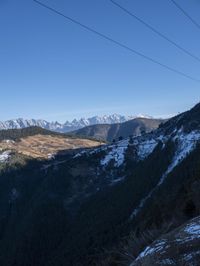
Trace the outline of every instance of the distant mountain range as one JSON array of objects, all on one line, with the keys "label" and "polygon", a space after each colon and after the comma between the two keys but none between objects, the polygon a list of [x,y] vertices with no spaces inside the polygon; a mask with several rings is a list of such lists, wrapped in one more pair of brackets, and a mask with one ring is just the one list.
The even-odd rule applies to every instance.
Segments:
[{"label": "distant mountain range", "polygon": [[160,124],[165,122],[166,120],[162,119],[144,118],[135,118],[133,119],[122,123],[106,124],[98,124],[85,127],[77,130],[73,132],[72,133],[78,136],[92,137],[93,138],[101,140],[109,141],[118,140],[120,137],[125,138],[129,137],[130,135],[137,136],[142,134],[143,133],[147,133],[158,128]]},{"label": "distant mountain range", "polygon": [[83,118],[79,119],[80,120],[75,119],[72,121],[67,121],[63,124],[56,121],[57,122],[49,122],[45,120],[39,119],[25,119],[21,118],[10,120],[4,122],[0,122],[0,130],[11,129],[17,129],[24,128],[32,126],[42,127],[43,128],[53,131],[64,133],[77,130],[85,127],[88,126],[99,124],[111,124],[122,123],[133,119],[137,117],[147,118],[151,118],[148,116],[141,115],[135,116],[125,116],[117,114],[112,115],[96,116],[88,118],[87,119]]}]

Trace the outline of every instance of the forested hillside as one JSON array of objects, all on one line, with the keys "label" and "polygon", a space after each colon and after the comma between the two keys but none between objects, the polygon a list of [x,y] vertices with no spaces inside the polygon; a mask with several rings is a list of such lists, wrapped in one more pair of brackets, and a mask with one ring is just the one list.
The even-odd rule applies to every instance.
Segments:
[{"label": "forested hillside", "polygon": [[[140,265],[136,259],[145,248],[165,234],[170,232],[193,217],[200,215],[200,196],[199,192],[200,180],[200,134],[198,118],[200,114],[200,104],[193,109],[173,118],[153,132],[136,137],[132,136],[115,143],[94,148],[78,150],[73,155],[69,154],[60,155],[51,160],[27,160],[24,164],[18,163],[13,167],[12,157],[17,155],[10,154],[0,165],[4,165],[0,174],[0,264],[6,266],[29,266],[94,265],[124,265],[121,263]],[[191,245],[190,252],[194,249]]]}]

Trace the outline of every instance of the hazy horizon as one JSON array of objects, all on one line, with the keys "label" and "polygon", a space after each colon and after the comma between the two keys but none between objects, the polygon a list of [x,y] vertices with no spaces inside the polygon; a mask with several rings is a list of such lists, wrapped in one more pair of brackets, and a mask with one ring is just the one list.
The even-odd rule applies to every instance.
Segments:
[{"label": "hazy horizon", "polygon": [[[179,112],[178,113],[170,114],[165,114],[154,116],[150,114],[139,113],[135,114],[131,114],[115,113],[106,113],[94,114],[96,113],[86,116],[76,115],[76,114],[71,118],[66,118],[68,117],[58,120],[49,118],[48,116],[42,117],[21,117],[23,116],[16,117],[12,117],[8,119],[4,120],[0,120],[0,122],[5,122],[11,120],[15,120],[20,119],[29,120],[33,119],[38,120],[45,120],[49,122],[57,122],[62,124],[68,121],[68,122],[72,122],[74,120],[87,119],[92,118],[97,116],[100,117],[115,115],[118,115],[126,117],[132,117],[137,118],[141,117],[159,119],[165,119],[170,118],[177,115]],[[187,111],[186,109],[185,111]],[[53,117],[52,115],[51,117]]]},{"label": "hazy horizon", "polygon": [[[176,114],[192,107],[199,100],[199,83],[177,74],[144,59],[114,44],[91,33],[44,8],[33,1],[4,1],[0,3],[0,23],[7,26],[1,28],[1,34],[0,53],[1,57],[0,66],[1,77],[0,82],[1,93],[0,108],[0,121],[21,117],[30,118],[40,118],[52,121],[57,120],[61,122],[76,118],[115,113],[127,115],[142,113],[157,117],[169,114]],[[156,35],[136,20],[127,15],[109,1],[77,0],[62,1],[57,2],[43,0],[44,3],[96,30],[160,62],[196,78],[199,76],[199,62]],[[157,0],[125,1],[118,0],[119,3],[190,52],[198,57],[200,36],[198,31],[170,1],[161,1]],[[190,2],[185,0],[181,4],[193,17],[198,19],[199,13],[199,1]]]}]

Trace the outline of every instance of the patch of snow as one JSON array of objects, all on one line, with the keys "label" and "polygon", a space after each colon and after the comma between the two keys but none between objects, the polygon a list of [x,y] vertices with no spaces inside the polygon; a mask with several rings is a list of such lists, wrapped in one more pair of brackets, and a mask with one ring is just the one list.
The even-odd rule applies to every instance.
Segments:
[{"label": "patch of snow", "polygon": [[73,157],[74,159],[77,158],[81,157],[82,155],[86,154],[86,151],[82,150],[84,151],[82,151],[78,153]]},{"label": "patch of snow", "polygon": [[[124,156],[129,144],[129,140],[127,138],[126,140],[120,141],[113,145],[108,146],[108,148],[111,148],[111,151],[106,155],[104,159],[101,160],[101,165],[104,166],[108,165],[112,159],[115,163],[115,167],[117,167],[121,166],[124,162],[124,160],[125,156]],[[144,140],[140,137],[135,137],[133,140],[133,144],[130,146],[134,146],[136,147],[138,160],[143,160],[151,154],[157,145],[159,141],[159,139],[155,140],[156,139],[144,139]]]},{"label": "patch of snow", "polygon": [[159,252],[164,249],[164,248],[166,245],[166,240],[161,240],[156,242],[154,242],[156,243],[152,246],[145,247],[147,248],[142,252],[139,255],[136,259],[135,261],[138,261],[140,259],[155,253]]},{"label": "patch of snow", "polygon": [[155,187],[154,189],[152,189],[148,195],[141,200],[137,208],[135,209],[134,210],[131,215],[130,218],[131,219],[133,219],[139,212],[142,208],[146,202],[152,195],[153,193],[156,189]]},{"label": "patch of snow", "polygon": [[6,140],[5,140],[2,142],[9,144],[14,144],[15,142],[15,141],[8,139]]},{"label": "patch of snow", "polygon": [[167,259],[169,258],[165,259],[164,259],[161,261],[162,265],[176,265],[176,263],[171,259]]},{"label": "patch of snow", "polygon": [[49,160],[54,159],[55,159],[55,154],[52,154],[50,152],[47,156]]},{"label": "patch of snow", "polygon": [[147,140],[143,142],[139,143],[138,148],[137,154],[139,158],[139,160],[143,160],[151,154],[157,145],[158,143],[159,142],[154,139],[149,139],[151,140]]},{"label": "patch of snow", "polygon": [[193,259],[193,255],[191,253],[189,254],[185,254],[183,255],[183,259],[188,262],[189,261]]},{"label": "patch of snow", "polygon": [[111,151],[106,155],[104,159],[101,160],[101,164],[102,166],[106,166],[111,162],[109,161],[114,160],[115,164],[115,167],[117,167],[121,166],[124,162],[124,158],[125,152],[128,146],[128,140],[123,140],[114,145],[108,146],[109,149],[111,146]]},{"label": "patch of snow", "polygon": [[197,252],[193,252],[186,254],[183,255],[183,260],[187,262],[192,261],[194,258],[195,257],[199,255],[200,255],[200,251],[195,251]]},{"label": "patch of snow", "polygon": [[126,178],[124,176],[122,177],[115,178],[115,179],[111,181],[110,185],[113,185],[124,180]]},{"label": "patch of snow", "polygon": [[5,151],[1,154],[0,155],[0,163],[2,163],[7,162],[10,157],[10,153],[12,152],[8,151]]},{"label": "patch of snow", "polygon": [[183,230],[190,235],[195,236],[200,238],[200,224],[194,223],[190,224]]},{"label": "patch of snow", "polygon": [[188,242],[195,240],[193,239],[197,239],[197,237],[195,236],[188,236],[190,237],[186,237],[178,238],[177,237],[176,242],[180,244],[184,244]]}]

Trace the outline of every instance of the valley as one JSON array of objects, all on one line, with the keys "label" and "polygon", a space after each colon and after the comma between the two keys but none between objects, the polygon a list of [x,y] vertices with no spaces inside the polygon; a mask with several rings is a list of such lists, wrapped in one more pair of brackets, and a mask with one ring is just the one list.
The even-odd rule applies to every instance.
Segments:
[{"label": "valley", "polygon": [[[5,131],[1,133],[0,174],[0,230],[1,234],[0,243],[0,265],[14,266],[28,265],[32,266],[91,265],[128,265],[182,265],[184,258],[184,265],[198,266],[199,257],[198,248],[199,231],[194,233],[196,238],[183,232],[186,224],[198,227],[200,211],[200,198],[199,194],[200,182],[200,103],[190,110],[168,120],[153,131],[144,133],[138,136],[133,135],[113,143],[101,143],[97,141],[54,133],[38,128],[30,128],[14,131]],[[190,250],[186,247],[190,242]],[[178,252],[171,252],[174,248]],[[30,256],[35,259],[30,261]],[[15,237],[13,246],[13,234]]]}]

